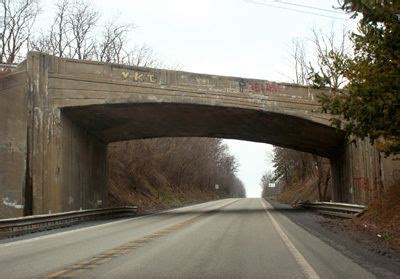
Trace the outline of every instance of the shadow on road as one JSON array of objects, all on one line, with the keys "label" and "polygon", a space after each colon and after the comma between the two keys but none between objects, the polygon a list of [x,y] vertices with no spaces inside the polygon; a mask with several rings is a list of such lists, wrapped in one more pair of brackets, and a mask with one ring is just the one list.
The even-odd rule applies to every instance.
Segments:
[{"label": "shadow on road", "polygon": [[[198,214],[208,214],[239,215],[244,215],[262,213],[266,213],[265,209],[261,208],[254,209],[250,209],[246,208],[248,209],[219,209],[206,211],[204,210],[195,210],[175,211],[163,212],[155,214],[155,215],[164,216],[178,216]],[[299,208],[272,208],[267,210],[270,212],[279,212],[287,214],[300,214],[310,210]]]}]

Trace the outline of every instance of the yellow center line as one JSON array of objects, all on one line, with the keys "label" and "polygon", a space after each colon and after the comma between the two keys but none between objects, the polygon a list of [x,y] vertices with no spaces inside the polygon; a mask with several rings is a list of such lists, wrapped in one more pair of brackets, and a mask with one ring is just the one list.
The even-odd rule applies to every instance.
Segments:
[{"label": "yellow center line", "polygon": [[204,212],[189,219],[160,230],[145,236],[141,238],[124,244],[110,250],[94,256],[88,259],[78,262],[60,270],[47,275],[43,278],[69,278],[73,277],[82,272],[90,270],[95,268],[100,265],[105,263],[113,258],[121,256],[130,252],[136,248],[142,247],[146,243],[167,235],[175,231],[183,228],[193,223],[198,220],[206,213],[217,213],[217,211],[230,205],[238,201],[237,199],[222,206],[212,210]]}]

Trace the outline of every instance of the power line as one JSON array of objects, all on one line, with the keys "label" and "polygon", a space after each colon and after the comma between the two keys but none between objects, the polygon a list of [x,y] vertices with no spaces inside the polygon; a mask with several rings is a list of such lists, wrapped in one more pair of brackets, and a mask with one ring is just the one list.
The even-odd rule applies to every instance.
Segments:
[{"label": "power line", "polygon": [[344,20],[348,20],[348,19],[340,17],[336,17],[328,15],[326,15],[318,13],[310,12],[296,9],[285,7],[268,4],[264,2],[259,2],[252,0],[244,0],[245,2],[252,3],[252,4],[266,6],[281,9],[286,10],[303,13],[306,14],[310,14],[312,15],[324,17],[334,19]]},{"label": "power line", "polygon": [[[281,9],[286,10],[303,13],[308,14],[325,17],[334,19],[347,20],[346,18],[337,17],[328,15],[326,15],[319,13],[309,12],[307,11],[290,8],[279,6],[273,5],[263,2],[259,2],[252,0],[245,0],[246,2],[258,5],[266,6]],[[275,2],[285,4],[292,4],[296,6],[306,6],[304,5],[297,4],[286,2],[282,2],[278,0],[273,1]],[[308,6],[307,7],[316,9],[320,9],[319,8]],[[328,10],[331,12],[333,11]]]},{"label": "power line", "polygon": [[274,0],[274,2],[283,4],[288,5],[296,6],[305,8],[317,10],[327,12],[338,14],[344,15],[343,14],[343,12],[321,8],[311,6],[300,4],[299,4],[288,2],[278,0]]}]

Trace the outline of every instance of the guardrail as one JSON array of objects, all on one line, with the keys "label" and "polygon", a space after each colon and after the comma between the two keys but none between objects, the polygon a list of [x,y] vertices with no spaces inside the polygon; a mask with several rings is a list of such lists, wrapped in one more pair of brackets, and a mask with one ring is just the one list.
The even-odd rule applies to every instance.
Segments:
[{"label": "guardrail", "polygon": [[13,69],[15,69],[17,66],[17,64],[8,64],[0,63],[0,68]]},{"label": "guardrail", "polygon": [[299,205],[304,208],[309,208],[315,210],[321,214],[326,215],[334,216],[344,218],[352,218],[362,213],[366,208],[366,206],[362,205],[342,203],[328,202],[303,202]]},{"label": "guardrail", "polygon": [[92,209],[51,214],[37,215],[6,219],[0,219],[0,239],[8,237],[18,236],[24,234],[52,229],[69,226],[86,221],[132,216],[137,214],[138,208],[135,206],[126,206],[120,207],[98,209]]}]

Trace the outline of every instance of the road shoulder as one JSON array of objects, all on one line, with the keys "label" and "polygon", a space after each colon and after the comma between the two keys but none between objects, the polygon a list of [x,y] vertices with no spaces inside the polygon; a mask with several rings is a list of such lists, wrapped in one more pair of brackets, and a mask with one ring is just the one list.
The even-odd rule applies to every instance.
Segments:
[{"label": "road shoulder", "polygon": [[278,210],[290,220],[345,255],[358,264],[378,277],[391,278],[400,276],[400,253],[383,245],[378,246],[377,242],[367,235],[360,232],[350,232],[340,225],[340,221],[314,213],[310,211],[301,209],[295,209],[288,205],[280,203],[274,200],[266,199],[276,210]]}]

